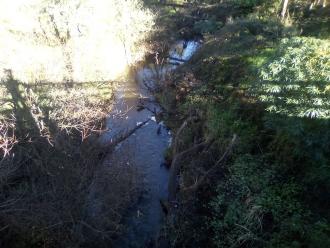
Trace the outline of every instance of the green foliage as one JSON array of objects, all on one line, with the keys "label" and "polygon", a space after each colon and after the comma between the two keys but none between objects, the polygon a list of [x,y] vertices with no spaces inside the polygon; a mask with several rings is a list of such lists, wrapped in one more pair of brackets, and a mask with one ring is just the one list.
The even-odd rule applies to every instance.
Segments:
[{"label": "green foliage", "polygon": [[[247,156],[239,159],[237,161],[231,168],[232,174],[220,183],[217,190],[218,194],[209,205],[213,213],[210,224],[210,228],[214,233],[214,243],[215,247],[224,247],[239,246],[239,245],[247,242],[256,247],[258,247],[258,242],[256,237],[256,233],[260,233],[261,225],[260,227],[261,206],[256,204],[255,200],[253,198],[253,192],[259,191],[263,188],[265,183],[264,178],[260,176],[252,178],[248,177],[249,174],[257,169],[260,170],[261,162],[252,158],[252,157]],[[250,184],[250,180],[252,180],[252,184]]]},{"label": "green foliage", "polygon": [[[276,165],[273,165],[264,158],[248,155],[241,155],[230,167],[230,172],[225,180],[219,183],[217,192],[219,193],[210,204],[211,211],[213,211],[213,216],[210,222],[210,228],[215,233],[214,240],[215,247],[241,247],[243,244],[249,247],[299,247],[307,245],[307,247],[319,247],[313,245],[320,244],[321,238],[326,245],[330,242],[329,233],[329,224],[326,220],[313,222],[311,212],[304,206],[300,200],[303,194],[303,189],[301,185],[296,182],[294,178],[288,179],[286,177]],[[268,232],[273,232],[270,236]]]},{"label": "green foliage", "polygon": [[255,141],[256,127],[249,122],[242,119],[237,112],[238,108],[238,103],[231,101],[228,103],[233,106],[225,109],[223,105],[209,105],[207,112],[207,119],[208,119],[206,132],[210,137],[215,137],[221,141],[223,141],[231,137],[235,132],[240,138],[240,143],[236,147],[236,151],[245,152],[249,152],[252,148]]},{"label": "green foliage", "polygon": [[211,18],[206,20],[201,20],[194,23],[194,25],[193,30],[198,33],[204,34],[208,34],[213,33],[222,27],[223,27],[223,23],[221,21],[217,21],[215,18]]},{"label": "green foliage", "polygon": [[[329,159],[330,129],[327,112],[318,115],[312,114],[298,114],[299,112],[306,113],[305,105],[301,103],[292,106],[290,99],[296,99],[305,103],[307,102],[314,107],[329,111],[329,53],[329,42],[310,38],[293,38],[282,40],[278,47],[264,50],[256,54],[247,54],[244,58],[250,65],[239,63],[251,73],[249,77],[242,77],[234,79],[242,85],[242,81],[247,80],[244,84],[250,94],[258,98],[273,97],[277,101],[262,101],[268,111],[270,105],[275,105],[280,111],[271,111],[263,117],[263,126],[261,130],[253,123],[249,122],[242,113],[235,111],[238,107],[231,98],[228,105],[220,111],[209,108],[210,115],[208,116],[209,126],[215,136],[223,139],[224,133],[228,136],[232,133],[238,133],[242,144],[237,146],[235,162],[229,164],[225,180],[219,181],[217,194],[210,203],[210,207],[213,212],[209,227],[214,235],[214,246],[219,247],[326,247],[330,241],[328,219],[320,219],[320,214],[324,213],[329,205],[328,195],[330,191],[330,176]],[[265,132],[273,133],[265,146],[259,147],[261,154],[252,156],[251,148],[256,145],[253,141],[264,143],[267,139],[259,134]],[[223,74],[223,70],[228,74],[236,75],[237,71],[222,62],[213,70],[218,76]],[[231,83],[233,76],[221,77],[210,81],[222,86]],[[314,104],[318,97],[327,103],[322,105]],[[229,97],[222,90],[217,93]],[[250,149],[241,149],[242,145]],[[325,245],[321,244],[321,239]]]},{"label": "green foliage", "polygon": [[261,0],[234,0],[234,2],[233,0],[234,4],[240,7],[253,7],[259,4],[260,4]]},{"label": "green foliage", "polygon": [[268,111],[289,116],[293,116],[315,118],[330,118],[330,51],[330,45],[328,41],[321,40],[313,38],[296,38],[283,39],[278,48],[275,55],[260,71],[260,79],[253,92],[261,101],[266,103]]},{"label": "green foliage", "polygon": [[[330,44],[328,40],[318,38],[296,37],[302,31],[294,25],[286,27],[276,19],[282,1],[221,1],[226,4],[233,4],[244,13],[253,9],[258,11],[246,18],[236,19],[216,32],[210,32],[199,52],[190,62],[194,75],[202,83],[197,87],[190,89],[186,95],[180,99],[179,113],[183,115],[187,111],[197,113],[203,123],[203,133],[204,139],[211,137],[215,139],[216,149],[209,151],[210,157],[220,158],[233,134],[237,134],[238,140],[233,149],[233,153],[224,164],[220,165],[209,179],[194,196],[185,197],[182,193],[183,216],[179,217],[177,247],[191,247],[191,236],[194,236],[195,247],[280,247],[328,247],[330,240],[330,197],[330,111],[330,71],[329,58]],[[192,181],[214,164],[197,155],[195,162],[184,164],[182,175],[183,184]],[[195,28],[208,29],[208,23],[195,23]],[[194,143],[186,138],[184,146],[189,147]],[[191,127],[188,134],[197,136]],[[323,28],[315,26],[314,34]],[[276,14],[270,18],[270,13]],[[212,244],[208,243],[212,238]]]}]

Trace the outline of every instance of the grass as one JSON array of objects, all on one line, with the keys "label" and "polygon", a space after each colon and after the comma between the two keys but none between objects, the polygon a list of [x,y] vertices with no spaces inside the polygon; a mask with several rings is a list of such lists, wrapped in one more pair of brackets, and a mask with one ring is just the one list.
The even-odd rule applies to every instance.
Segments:
[{"label": "grass", "polygon": [[18,123],[20,118],[27,119],[30,121],[22,120],[24,125],[21,129],[31,130],[33,126],[42,124],[44,131],[49,132],[59,132],[65,130],[69,131],[73,129],[77,131],[86,131],[94,126],[96,128],[100,128],[104,119],[111,109],[114,86],[115,83],[109,82],[83,83],[74,84],[69,88],[66,84],[52,83],[28,84],[21,83],[15,80],[11,80],[2,84],[2,101],[7,102],[1,107],[2,118],[8,119],[13,115]]},{"label": "grass", "polygon": [[[88,123],[97,123],[101,124],[102,121],[111,110],[113,94],[115,89],[114,82],[98,82],[94,83],[83,83],[74,84],[72,88],[67,88],[64,86],[55,88],[50,84],[35,88],[35,91],[40,102],[39,107],[47,112],[48,119],[56,123],[60,129],[67,129],[74,128],[81,130],[88,127]],[[73,98],[75,102],[71,102]]]}]

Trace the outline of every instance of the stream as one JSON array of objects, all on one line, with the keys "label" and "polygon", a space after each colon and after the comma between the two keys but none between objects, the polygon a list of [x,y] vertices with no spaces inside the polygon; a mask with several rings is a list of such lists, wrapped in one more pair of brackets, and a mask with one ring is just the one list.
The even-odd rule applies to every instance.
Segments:
[{"label": "stream", "polygon": [[[194,41],[179,41],[170,49],[168,63],[159,71],[155,71],[156,65],[147,65],[137,70],[135,79],[121,84],[115,94],[115,103],[112,111],[107,120],[107,129],[110,130],[101,136],[102,142],[108,142],[117,138],[138,126],[140,126],[135,132],[116,146],[114,150],[106,160],[106,166],[111,166],[112,163],[119,163],[125,165],[130,165],[136,167],[139,173],[139,179],[142,180],[142,193],[137,202],[129,209],[124,217],[123,223],[126,228],[123,233],[114,243],[114,247],[126,248],[127,247],[144,247],[153,240],[156,240],[164,222],[165,217],[160,202],[161,199],[167,199],[167,192],[168,170],[164,164],[164,153],[171,143],[171,132],[167,128],[162,121],[156,119],[155,113],[159,113],[161,110],[150,90],[160,78],[164,77],[166,73],[173,71],[176,67],[189,59],[199,47],[199,43]],[[140,107],[142,100],[145,108]]]}]

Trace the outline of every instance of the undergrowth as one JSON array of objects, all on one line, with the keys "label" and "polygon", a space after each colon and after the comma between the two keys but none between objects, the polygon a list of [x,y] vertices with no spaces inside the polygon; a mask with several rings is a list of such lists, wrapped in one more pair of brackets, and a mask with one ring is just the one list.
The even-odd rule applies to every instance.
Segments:
[{"label": "undergrowth", "polygon": [[[206,140],[210,138],[216,139],[207,153],[207,160],[204,153],[194,155],[191,161],[186,161],[182,164],[181,179],[180,208],[177,213],[175,223],[169,227],[173,247],[326,247],[330,245],[329,200],[330,186],[329,94],[330,60],[328,52],[329,41],[311,32],[307,37],[300,36],[295,26],[284,26],[276,19],[257,19],[252,16],[238,19],[227,24],[212,35],[205,37],[204,45],[188,64],[179,69],[181,76],[174,77],[171,82],[171,93],[165,92],[160,99],[170,110],[177,109],[174,113],[169,113],[168,120],[175,128],[178,118],[184,120],[186,113],[193,113],[200,118],[186,130],[187,138],[183,138],[185,148],[196,143],[194,136]],[[238,136],[239,140],[234,147],[232,156],[193,194],[186,193],[184,189],[197,179],[218,160],[234,134]],[[192,75],[198,84],[187,89],[187,74]]]}]

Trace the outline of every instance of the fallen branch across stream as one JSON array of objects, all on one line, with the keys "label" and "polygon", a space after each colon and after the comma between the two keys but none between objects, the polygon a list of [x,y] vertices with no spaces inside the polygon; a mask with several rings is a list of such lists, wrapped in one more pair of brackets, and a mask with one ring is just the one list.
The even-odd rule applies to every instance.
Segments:
[{"label": "fallen branch across stream", "polygon": [[171,56],[167,57],[171,60],[182,62],[186,62],[189,60],[183,60],[185,59],[176,58]]},{"label": "fallen branch across stream", "polygon": [[110,146],[114,147],[128,138],[133,134],[139,129],[142,127],[152,119],[150,118],[144,121],[145,122],[140,123],[135,127],[131,129],[131,130],[119,137],[113,141],[110,142]]},{"label": "fallen branch across stream", "polygon": [[151,118],[148,118],[148,119],[141,123],[140,123],[136,126],[127,132],[121,135],[117,138],[113,140],[112,140],[104,146],[102,150],[99,154],[98,156],[101,161],[106,157],[106,155],[110,153],[114,147],[115,147],[119,144],[127,139],[132,135],[139,129],[141,128],[151,120]]}]

